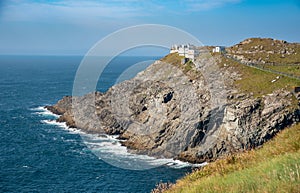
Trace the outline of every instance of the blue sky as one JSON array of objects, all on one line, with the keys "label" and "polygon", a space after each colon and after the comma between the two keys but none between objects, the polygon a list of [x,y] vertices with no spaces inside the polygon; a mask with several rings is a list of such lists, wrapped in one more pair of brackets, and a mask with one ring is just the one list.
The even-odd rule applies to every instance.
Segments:
[{"label": "blue sky", "polygon": [[87,1],[76,0],[0,0],[0,55],[13,54],[50,55],[83,55],[99,40],[109,34],[122,28],[142,24],[162,24],[177,27],[190,33],[195,36],[205,45],[232,45],[249,37],[269,37],[277,39],[283,39],[292,42],[300,42],[300,0],[180,0],[168,0],[164,1],[154,0],[85,0]]}]

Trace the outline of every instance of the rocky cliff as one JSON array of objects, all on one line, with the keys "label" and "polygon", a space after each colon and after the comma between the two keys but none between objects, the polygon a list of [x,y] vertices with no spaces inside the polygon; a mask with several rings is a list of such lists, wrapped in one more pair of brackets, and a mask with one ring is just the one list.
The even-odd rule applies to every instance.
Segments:
[{"label": "rocky cliff", "polygon": [[70,126],[78,128],[91,133],[104,133],[118,135],[124,145],[133,153],[145,154],[157,157],[174,158],[195,163],[210,161],[230,153],[260,146],[285,127],[299,121],[299,109],[294,95],[289,89],[283,88],[274,89],[271,93],[259,97],[249,93],[240,93],[234,83],[241,78],[240,73],[234,72],[232,68],[219,68],[221,60],[216,56],[205,56],[196,60],[195,65],[191,63],[182,65],[176,61],[178,57],[170,55],[156,62],[132,79],[113,86],[105,93],[96,92],[80,97],[65,97],[53,106],[46,106],[51,111],[62,116],[57,120],[65,122]]}]

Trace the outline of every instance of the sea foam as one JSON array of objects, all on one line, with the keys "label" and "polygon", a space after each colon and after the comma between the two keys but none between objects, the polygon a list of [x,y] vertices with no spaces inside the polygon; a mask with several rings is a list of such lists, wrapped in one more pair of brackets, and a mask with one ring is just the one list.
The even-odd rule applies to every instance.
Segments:
[{"label": "sea foam", "polygon": [[37,114],[42,116],[49,117],[57,118],[60,116],[58,115],[53,113],[47,109],[45,107],[41,106],[42,107],[32,108],[29,110],[34,111],[34,114]]},{"label": "sea foam", "polygon": [[65,130],[73,134],[80,134],[83,142],[88,148],[91,152],[104,161],[114,166],[126,169],[139,170],[143,170],[161,166],[165,166],[177,169],[188,167],[202,167],[208,163],[197,164],[193,164],[177,160],[164,158],[156,158],[146,155],[142,155],[130,153],[126,147],[121,145],[121,140],[119,140],[117,135],[95,134],[88,134],[78,129],[68,127],[65,122],[57,122],[56,119],[60,116],[55,114],[43,107],[39,107],[31,109],[34,113],[42,116],[46,118],[40,121],[44,124],[54,125],[60,127]]}]

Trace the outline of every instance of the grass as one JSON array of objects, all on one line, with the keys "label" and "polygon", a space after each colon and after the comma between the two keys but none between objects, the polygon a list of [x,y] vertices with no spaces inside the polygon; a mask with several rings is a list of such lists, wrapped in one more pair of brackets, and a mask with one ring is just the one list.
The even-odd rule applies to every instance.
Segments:
[{"label": "grass", "polygon": [[201,169],[197,170],[180,180],[169,190],[166,192],[185,192],[190,193],[197,192],[299,192],[300,188],[300,125],[298,124],[286,129],[282,131],[274,138],[268,142],[261,148],[230,156],[209,164]]},{"label": "grass", "polygon": [[300,65],[263,65],[263,67],[269,69],[277,71],[282,72],[296,76],[300,77]]},{"label": "grass", "polygon": [[[241,79],[236,81],[234,84],[241,92],[246,93],[253,93],[254,97],[260,97],[263,95],[271,93],[275,90],[282,89],[289,90],[287,91],[292,91],[295,86],[300,86],[300,81],[296,79],[291,78],[282,76],[280,76],[280,78],[274,82],[271,80],[275,80],[278,75],[270,72],[266,72],[261,70],[249,67],[241,64],[233,60],[222,57],[222,59],[220,63],[220,65],[227,64],[227,67],[222,67],[225,68],[230,68],[234,71],[239,72],[237,73],[241,74]],[[280,69],[277,70],[280,71]]]},{"label": "grass", "polygon": [[181,56],[180,56],[176,53],[166,55],[163,59],[162,57],[161,61],[175,66],[179,69],[192,80],[199,78],[199,76],[202,76],[201,73],[200,73],[196,71],[194,63],[191,61],[186,62],[185,64],[181,64],[181,60],[185,58]]},{"label": "grass", "polygon": [[[219,57],[220,61],[219,65],[221,69],[226,68],[241,75],[241,79],[234,82],[234,86],[242,93],[251,93],[255,97],[261,97],[264,95],[269,94],[276,90],[283,89],[289,91],[293,91],[294,87],[300,86],[300,80],[282,76],[277,80],[278,74],[267,72],[244,65],[241,64],[233,60],[226,58],[220,54],[216,54],[212,57]],[[166,56],[161,60],[164,62],[169,63],[181,69],[183,73],[190,77],[191,80],[197,79],[202,74],[195,70],[193,62],[188,62],[182,66],[181,61],[182,57],[175,53]],[[264,65],[269,66],[281,72],[286,72],[288,71],[294,74],[300,73],[296,66],[278,66]],[[297,106],[298,103],[295,97],[292,97],[292,106]],[[275,83],[271,81],[276,80]],[[226,67],[223,65],[226,64]]]},{"label": "grass", "polygon": [[[267,38],[250,38],[251,40],[250,42],[243,44],[239,44],[238,47],[236,46],[231,47],[229,50],[238,51],[238,48],[239,50],[244,52],[242,54],[245,58],[254,59],[258,60],[259,58],[263,59],[266,63],[283,64],[300,64],[300,44],[294,43],[288,43],[286,42],[284,43],[280,41]],[[289,54],[282,54],[280,53],[284,50],[285,50],[291,53]],[[246,53],[245,51],[256,52],[254,53]]]},{"label": "grass", "polygon": [[161,61],[163,62],[177,66],[180,66],[181,64],[181,60],[185,58],[180,56],[176,53],[173,53],[171,54],[166,55],[163,59],[162,57]]},{"label": "grass", "polygon": [[186,73],[193,69],[194,67],[194,65],[192,61],[188,61],[184,66],[184,70]]}]

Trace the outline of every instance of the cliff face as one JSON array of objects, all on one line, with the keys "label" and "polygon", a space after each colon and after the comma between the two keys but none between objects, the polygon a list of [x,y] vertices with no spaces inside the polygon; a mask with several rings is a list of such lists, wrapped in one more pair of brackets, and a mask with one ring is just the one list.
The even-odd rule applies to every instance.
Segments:
[{"label": "cliff face", "polygon": [[[168,64],[162,61],[158,61],[132,79],[114,86],[105,93],[96,92],[80,97],[65,97],[56,104],[47,107],[50,111],[62,115],[58,120],[66,122],[70,126],[79,128],[87,132],[96,133],[118,134],[130,151],[134,153],[143,154],[159,157],[176,158],[194,163],[213,160],[227,154],[259,146],[269,139],[286,126],[299,121],[299,111],[295,105],[295,99],[293,93],[280,89],[258,98],[251,95],[238,93],[231,84],[239,78],[238,74],[234,74],[224,71],[211,76],[211,80],[200,73],[206,67],[199,62],[189,71],[172,64]],[[218,93],[213,90],[211,82],[216,83],[219,77],[226,80],[226,92]],[[216,96],[221,96],[222,106],[218,108],[213,101]],[[203,59],[202,63],[208,62]]]},{"label": "cliff face", "polygon": [[178,156],[182,159],[195,162],[213,160],[219,156],[237,151],[249,149],[259,146],[271,138],[279,131],[287,126],[299,121],[299,111],[289,109],[291,102],[292,94],[288,92],[277,91],[260,99],[251,99],[249,98],[231,103],[226,106],[222,123],[219,129],[215,131],[215,136],[207,136],[207,141],[200,141],[198,145],[194,148],[192,148],[185,152],[183,152]]}]

